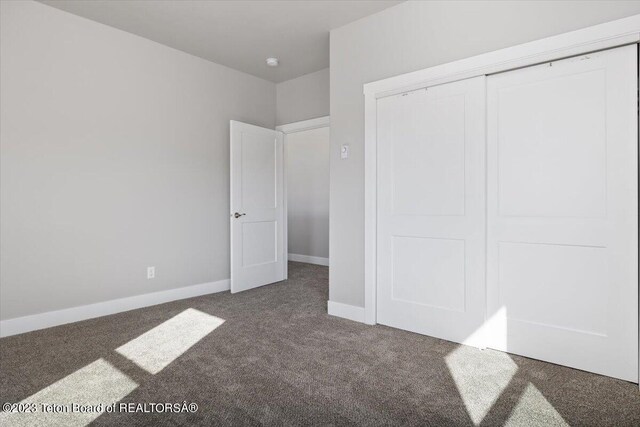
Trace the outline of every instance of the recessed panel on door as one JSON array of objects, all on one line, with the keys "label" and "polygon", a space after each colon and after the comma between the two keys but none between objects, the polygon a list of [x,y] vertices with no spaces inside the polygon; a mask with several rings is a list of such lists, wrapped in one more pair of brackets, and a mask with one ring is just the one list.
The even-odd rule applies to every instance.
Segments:
[{"label": "recessed panel on door", "polygon": [[251,222],[244,222],[241,227],[242,239],[242,266],[247,267],[258,266],[264,264],[277,262],[278,256],[277,240],[278,226],[276,221],[253,221]]},{"label": "recessed panel on door", "polygon": [[637,112],[637,78],[636,45],[615,49],[490,76],[487,81],[488,113],[488,246],[487,284],[488,318],[498,318],[489,332],[489,347],[632,381],[638,379],[638,309]]},{"label": "recessed panel on door", "polygon": [[481,345],[476,333],[483,325],[485,305],[484,271],[485,263],[485,201],[484,197],[485,167],[485,91],[484,76],[379,99],[377,108],[378,180],[378,234],[377,321],[383,324],[459,342]]},{"label": "recessed panel on door", "polygon": [[392,296],[393,300],[430,307],[461,312],[465,312],[465,242],[461,239],[445,239],[437,238],[394,236],[392,241],[393,265],[392,288]]},{"label": "recessed panel on door", "polygon": [[266,137],[259,133],[243,132],[241,139],[241,159],[242,163],[241,196],[241,204],[244,209],[259,208],[276,208],[277,156],[276,139],[271,136]]},{"label": "recessed panel on door", "polygon": [[[533,82],[498,89],[496,94],[500,108],[497,142],[497,159],[500,178],[498,184],[498,206],[500,216],[563,218],[603,218],[606,214],[606,175],[607,171],[606,104],[607,81],[605,69],[594,69],[581,73],[562,73],[556,70],[565,66],[560,62],[555,69],[545,65],[538,71],[549,76]],[[502,78],[498,75],[489,80]],[[522,74],[531,72],[523,69]]]},{"label": "recessed panel on door", "polygon": [[[415,103],[417,108],[406,112],[407,116],[399,119],[408,123],[405,127],[397,130],[398,142],[390,147],[392,160],[391,170],[393,186],[392,193],[393,215],[464,216],[465,209],[465,94],[458,94],[432,99],[425,89],[418,91],[399,96],[397,102],[409,106]],[[428,123],[420,122],[428,119]],[[384,105],[385,100],[379,102]],[[395,100],[388,100],[389,104]]]}]

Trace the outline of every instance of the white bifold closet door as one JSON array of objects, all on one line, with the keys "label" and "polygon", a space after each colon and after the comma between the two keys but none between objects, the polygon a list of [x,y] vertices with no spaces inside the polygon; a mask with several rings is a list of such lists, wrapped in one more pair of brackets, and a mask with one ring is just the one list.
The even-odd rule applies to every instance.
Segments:
[{"label": "white bifold closet door", "polygon": [[487,78],[488,251],[487,256],[488,346],[493,348],[636,382],[638,378],[638,211],[637,46],[633,45],[495,75]]},{"label": "white bifold closet door", "polygon": [[634,45],[488,76],[460,81],[378,99],[377,104],[377,323],[476,346],[492,348],[636,382],[638,378],[638,178],[637,49]]},{"label": "white bifold closet door", "polygon": [[485,305],[485,77],[479,77],[379,99],[377,107],[378,169],[377,319],[379,323],[445,339],[479,345],[475,332],[483,325]]}]

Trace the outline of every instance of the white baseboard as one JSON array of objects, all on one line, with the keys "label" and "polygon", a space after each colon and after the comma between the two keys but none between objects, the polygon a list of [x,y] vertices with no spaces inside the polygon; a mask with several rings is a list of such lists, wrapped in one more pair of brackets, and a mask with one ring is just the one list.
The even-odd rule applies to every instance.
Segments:
[{"label": "white baseboard", "polygon": [[312,256],[296,254],[289,253],[287,258],[291,261],[307,263],[325,266],[329,266],[329,258],[327,258]]},{"label": "white baseboard", "polygon": [[0,337],[4,337],[60,325],[117,313],[178,300],[230,290],[230,279],[225,279],[219,281],[200,284],[151,293],[118,299],[65,309],[0,321]]},{"label": "white baseboard", "polygon": [[365,312],[364,307],[359,307],[331,301],[328,301],[327,308],[328,306],[328,314],[335,316],[340,317],[358,322],[364,323],[365,319]]}]

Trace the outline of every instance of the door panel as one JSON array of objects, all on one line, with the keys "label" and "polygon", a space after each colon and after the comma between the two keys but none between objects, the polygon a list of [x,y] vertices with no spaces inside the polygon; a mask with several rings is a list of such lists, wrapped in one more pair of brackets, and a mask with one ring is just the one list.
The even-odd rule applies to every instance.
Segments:
[{"label": "door panel", "polygon": [[[538,80],[524,84],[516,84],[499,90],[500,116],[498,159],[498,167],[500,174],[498,207],[501,216],[568,218],[603,218],[605,214],[606,174],[606,117],[605,113],[606,81],[604,69],[564,73],[557,69],[567,66],[561,62],[551,67],[546,65],[537,71],[548,75]],[[488,80],[510,78],[514,76],[496,76]],[[531,73],[531,70],[521,70],[517,75]],[[574,63],[574,67],[582,64]]]},{"label": "door panel", "polygon": [[[464,312],[465,306],[464,296],[465,292],[465,240],[452,239],[394,236],[392,241],[393,263],[393,275],[392,296],[394,300],[409,303],[413,303],[455,311]],[[414,286],[418,283],[422,286]]]},{"label": "door panel", "polygon": [[485,134],[485,78],[477,78],[418,90],[378,100],[378,275],[377,318],[379,323],[471,345],[482,345],[475,334],[484,321],[485,299],[484,273],[485,269]]},{"label": "door panel", "polygon": [[[231,268],[231,291],[236,292],[279,281],[284,280],[286,258],[284,252],[284,213],[283,194],[284,190],[283,171],[283,146],[282,133],[272,130],[234,121],[231,121]],[[235,213],[241,214],[237,219]]]},{"label": "door panel", "polygon": [[277,204],[276,195],[276,184],[277,179],[276,171],[277,159],[277,141],[273,132],[246,132],[241,133],[241,167],[242,173],[241,184],[242,206],[246,209],[254,208],[263,209],[275,209]]},{"label": "door panel", "polygon": [[[406,127],[396,135],[403,140],[391,145],[391,176],[393,184],[392,195],[393,215],[448,216],[457,216],[464,215],[465,199],[465,99],[464,94],[456,94],[452,96],[441,96],[435,100],[424,90],[397,96],[397,99],[381,100],[379,104],[403,104],[397,108],[417,106],[406,119]],[[420,126],[420,120],[429,120],[428,125]],[[431,91],[442,92],[442,88],[432,88]]]},{"label": "door panel", "polygon": [[278,257],[277,248],[277,221],[256,221],[252,222],[242,222],[242,267],[250,267],[264,264],[277,262]]},{"label": "door panel", "polygon": [[638,379],[637,168],[637,82],[636,45],[490,76],[487,80],[488,192],[487,298],[489,323],[488,346],[498,349],[632,381]]}]

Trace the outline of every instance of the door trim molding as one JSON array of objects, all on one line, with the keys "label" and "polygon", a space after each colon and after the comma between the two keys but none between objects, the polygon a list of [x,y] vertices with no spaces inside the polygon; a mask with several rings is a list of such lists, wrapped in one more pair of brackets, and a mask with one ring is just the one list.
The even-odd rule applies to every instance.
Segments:
[{"label": "door trim molding", "polygon": [[369,83],[363,86],[365,113],[365,122],[364,161],[365,165],[364,214],[364,268],[364,323],[376,325],[377,227],[377,136],[376,131],[377,99],[413,90],[483,75],[488,75],[605,49],[640,42],[640,14],[629,17],[503,49]]},{"label": "door trim molding", "polygon": [[379,98],[421,88],[482,75],[492,74],[604,49],[636,43],[640,40],[640,14],[625,18],[530,42],[478,55],[377,81],[364,84],[364,95]]},{"label": "door trim molding", "polygon": [[292,123],[276,126],[276,130],[282,132],[286,135],[287,134],[309,130],[330,126],[330,116],[325,116],[316,118]]}]

